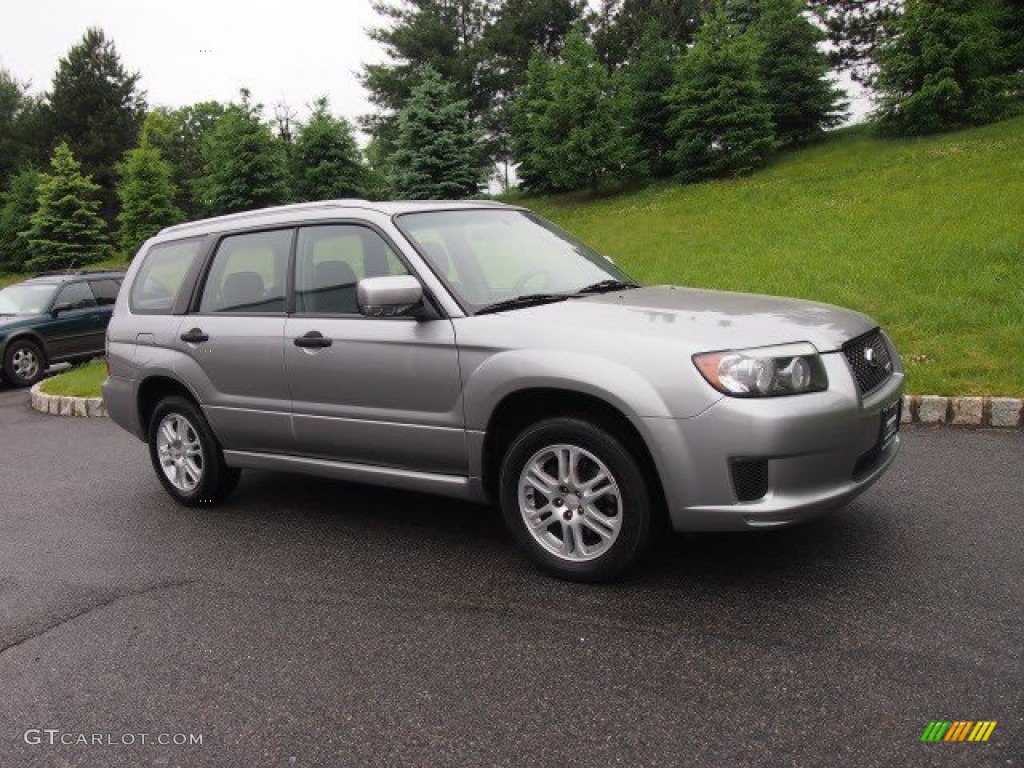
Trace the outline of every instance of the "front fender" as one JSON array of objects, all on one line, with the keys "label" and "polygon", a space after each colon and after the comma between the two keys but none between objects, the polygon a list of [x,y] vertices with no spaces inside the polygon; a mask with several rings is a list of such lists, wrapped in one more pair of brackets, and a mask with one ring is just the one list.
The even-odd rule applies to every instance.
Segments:
[{"label": "front fender", "polygon": [[585,353],[567,352],[563,350],[518,349],[491,355],[474,368],[463,373],[464,403],[467,430],[484,431],[495,408],[506,396],[526,389],[549,388],[576,392],[596,397],[612,405],[637,426],[643,418],[670,418],[672,414],[667,404],[653,385],[636,371],[614,360]]}]

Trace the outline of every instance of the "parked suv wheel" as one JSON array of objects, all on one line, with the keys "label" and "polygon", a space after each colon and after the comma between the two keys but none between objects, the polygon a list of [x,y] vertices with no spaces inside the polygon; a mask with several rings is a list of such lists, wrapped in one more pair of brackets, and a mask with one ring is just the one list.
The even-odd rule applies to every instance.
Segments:
[{"label": "parked suv wheel", "polygon": [[615,579],[638,560],[649,540],[651,528],[650,498],[640,466],[614,434],[592,423],[574,418],[558,418],[538,422],[519,435],[509,448],[503,460],[499,481],[502,514],[513,537],[535,563],[553,575],[576,581],[599,582]]},{"label": "parked suv wheel", "polygon": [[192,402],[179,396],[170,396],[161,401],[154,410],[148,432],[150,455],[157,476],[168,493],[177,501],[188,506],[198,506],[216,503],[226,498],[236,488],[241,473],[239,469],[229,467],[225,464],[222,450],[200,409]]},{"label": "parked suv wheel", "polygon": [[6,379],[13,385],[23,387],[31,386],[43,378],[47,366],[43,352],[37,344],[27,339],[17,339],[9,344],[4,355],[3,367]]}]

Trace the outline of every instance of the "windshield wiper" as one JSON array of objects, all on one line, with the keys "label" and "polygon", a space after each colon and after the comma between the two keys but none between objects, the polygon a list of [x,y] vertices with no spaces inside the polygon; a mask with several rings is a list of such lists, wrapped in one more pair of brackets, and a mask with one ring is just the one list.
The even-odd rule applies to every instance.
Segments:
[{"label": "windshield wiper", "polygon": [[632,289],[640,287],[635,283],[622,281],[614,279],[606,279],[585,287],[576,292],[579,294],[584,294],[603,293],[612,291]]},{"label": "windshield wiper", "polygon": [[487,305],[476,311],[476,315],[486,314],[505,310],[522,308],[566,300],[570,297],[566,294],[554,293],[537,293],[528,294],[504,300]]}]

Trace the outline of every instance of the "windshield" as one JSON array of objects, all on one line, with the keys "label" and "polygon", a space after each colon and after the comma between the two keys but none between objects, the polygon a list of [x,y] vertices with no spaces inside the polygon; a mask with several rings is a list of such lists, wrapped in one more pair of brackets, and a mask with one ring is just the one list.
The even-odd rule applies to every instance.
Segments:
[{"label": "windshield", "polygon": [[23,284],[8,286],[0,291],[0,315],[10,315],[23,314],[32,315],[44,313],[50,306],[56,289],[56,285],[46,284]]},{"label": "windshield", "polygon": [[396,219],[398,224],[467,311],[474,312],[498,303],[536,294],[572,294],[606,280],[632,284],[631,279],[619,270],[607,259],[540,218],[524,211],[496,209],[473,209],[403,214]]}]

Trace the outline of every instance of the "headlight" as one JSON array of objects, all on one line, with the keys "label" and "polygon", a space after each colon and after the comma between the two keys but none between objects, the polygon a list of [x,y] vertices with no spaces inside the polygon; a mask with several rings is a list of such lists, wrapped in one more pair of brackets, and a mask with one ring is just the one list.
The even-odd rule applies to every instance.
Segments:
[{"label": "headlight", "polygon": [[789,395],[826,390],[827,378],[817,350],[809,343],[796,344],[739,351],[731,350],[694,355],[692,360],[704,378],[717,390],[728,395],[740,397],[761,397]]}]

